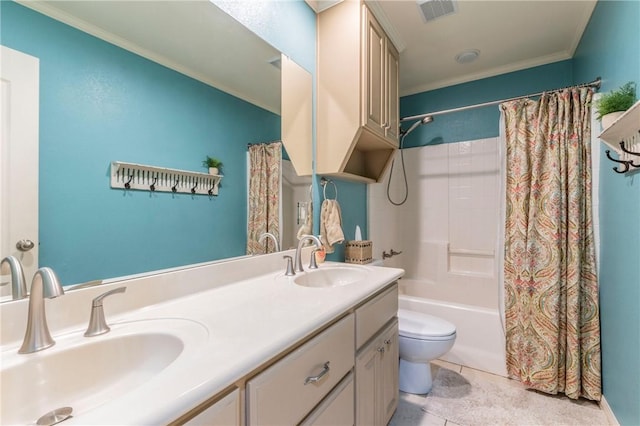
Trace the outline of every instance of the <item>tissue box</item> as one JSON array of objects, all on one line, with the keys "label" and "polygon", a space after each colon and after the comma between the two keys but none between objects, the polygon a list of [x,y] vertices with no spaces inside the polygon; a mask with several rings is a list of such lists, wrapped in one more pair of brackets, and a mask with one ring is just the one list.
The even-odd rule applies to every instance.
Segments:
[{"label": "tissue box", "polygon": [[372,262],[372,240],[353,240],[351,241],[346,241],[345,246],[345,263],[366,264]]}]

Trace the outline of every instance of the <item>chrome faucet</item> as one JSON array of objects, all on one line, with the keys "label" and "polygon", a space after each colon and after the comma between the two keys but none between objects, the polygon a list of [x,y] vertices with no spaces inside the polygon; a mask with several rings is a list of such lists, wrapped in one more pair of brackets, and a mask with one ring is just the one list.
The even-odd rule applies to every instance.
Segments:
[{"label": "chrome faucet", "polygon": [[295,272],[304,272],[302,264],[301,255],[301,251],[304,244],[307,240],[311,240],[315,243],[316,249],[322,249],[322,244],[319,238],[313,235],[303,235],[299,240],[297,248],[295,254],[295,263],[294,268]]},{"label": "chrome faucet", "polygon": [[7,266],[11,275],[12,300],[16,300],[24,298],[28,296],[23,267],[20,261],[15,256],[6,256],[0,263],[0,268],[5,275]]},{"label": "chrome faucet", "polygon": [[46,320],[44,298],[53,298],[64,295],[64,291],[56,275],[52,269],[47,267],[44,267],[37,270],[32,280],[30,296],[29,297],[28,320],[27,327],[23,343],[18,353],[22,354],[26,354],[42,350],[54,345],[55,343],[49,332]]},{"label": "chrome faucet", "polygon": [[259,238],[258,243],[262,244],[265,240],[265,239],[270,238],[273,242],[275,250],[275,252],[279,252],[280,250],[279,243],[277,239],[274,234],[268,232],[264,232],[266,233],[261,234]]}]

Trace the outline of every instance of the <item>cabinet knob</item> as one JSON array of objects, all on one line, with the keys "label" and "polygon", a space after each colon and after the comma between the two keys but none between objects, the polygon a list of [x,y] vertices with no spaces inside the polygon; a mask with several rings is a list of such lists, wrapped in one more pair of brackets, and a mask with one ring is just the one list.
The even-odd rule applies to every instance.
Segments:
[{"label": "cabinet knob", "polygon": [[391,339],[386,339],[384,342],[387,346],[391,344]]},{"label": "cabinet knob", "polygon": [[381,353],[384,353],[385,351],[385,350],[384,346],[382,346],[378,348],[377,351]]}]

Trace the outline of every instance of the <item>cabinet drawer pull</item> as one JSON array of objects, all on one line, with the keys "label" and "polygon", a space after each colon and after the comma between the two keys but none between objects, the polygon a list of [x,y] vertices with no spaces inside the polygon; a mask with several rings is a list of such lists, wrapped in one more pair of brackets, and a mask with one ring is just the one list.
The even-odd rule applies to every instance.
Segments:
[{"label": "cabinet drawer pull", "polygon": [[384,353],[385,351],[385,350],[384,346],[382,346],[378,348],[377,351],[381,353]]},{"label": "cabinet drawer pull", "polygon": [[304,384],[305,385],[309,384],[310,383],[315,383],[321,380],[321,378],[327,374],[329,372],[330,368],[329,366],[330,362],[328,360],[324,365],[322,370],[318,375],[314,376],[310,376],[305,379]]},{"label": "cabinet drawer pull", "polygon": [[386,339],[384,342],[387,346],[391,344],[391,339]]}]

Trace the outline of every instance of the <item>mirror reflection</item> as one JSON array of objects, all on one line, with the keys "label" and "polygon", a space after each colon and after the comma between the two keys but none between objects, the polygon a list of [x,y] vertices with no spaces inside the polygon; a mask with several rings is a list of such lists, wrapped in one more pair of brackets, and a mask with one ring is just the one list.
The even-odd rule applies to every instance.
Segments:
[{"label": "mirror reflection", "polygon": [[[248,146],[281,139],[279,52],[209,2],[75,2],[57,1],[40,3],[44,8],[40,12],[12,2],[2,2],[2,45],[36,58],[39,69],[39,96],[36,117],[31,117],[28,126],[39,129],[36,155],[40,166],[28,160],[20,172],[38,176],[35,229],[18,236],[2,232],[2,257],[13,253],[23,261],[26,277],[31,277],[38,265],[53,267],[65,286],[244,255],[248,244]],[[120,161],[204,173],[208,171],[202,164],[208,155],[223,162],[219,196],[112,189],[109,183],[111,161]],[[282,167],[287,180],[282,181],[281,247],[288,248],[293,245],[291,238],[307,218],[310,178],[298,179],[288,172],[285,160]],[[15,252],[16,240],[33,239],[36,248],[29,252]],[[106,41],[71,26],[93,31]],[[14,142],[3,134],[3,143]]]}]

